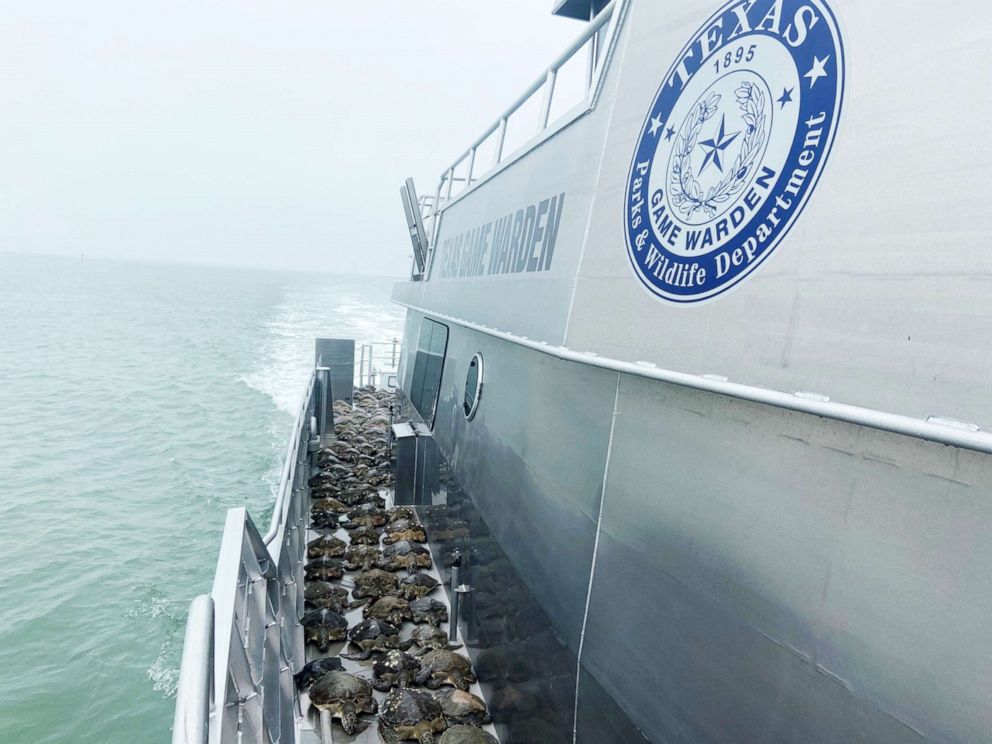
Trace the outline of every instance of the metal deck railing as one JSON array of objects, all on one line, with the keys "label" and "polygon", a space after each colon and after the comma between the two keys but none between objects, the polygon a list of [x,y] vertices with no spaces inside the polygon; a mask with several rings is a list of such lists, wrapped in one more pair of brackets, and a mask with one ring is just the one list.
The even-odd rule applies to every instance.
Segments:
[{"label": "metal deck railing", "polygon": [[310,378],[295,422],[269,529],[263,537],[244,507],[228,510],[212,591],[193,600],[188,617],[179,679],[172,744],[220,744],[248,742],[275,742],[291,744],[296,741],[296,696],[292,673],[304,659],[304,641],[299,619],[303,605],[303,571],[308,468],[309,455],[331,423],[328,375],[315,372]]},{"label": "metal deck railing", "polygon": [[[513,103],[441,174],[434,197],[431,202],[433,216],[443,209],[445,203],[467,190],[476,182],[484,178],[506,160],[504,154],[507,132],[515,116],[540,92],[542,99],[534,138],[521,149],[525,151],[535,144],[549,128],[549,120],[556,93],[556,85],[559,71],[583,49],[588,49],[589,53],[582,99],[575,103],[590,103],[597,86],[604,59],[601,49],[603,31],[619,14],[617,10],[625,0],[612,0],[599,14],[595,16],[577,37]],[[480,163],[476,156],[492,138],[493,156],[489,163]]]},{"label": "metal deck railing", "polygon": [[394,338],[389,341],[375,341],[361,344],[358,355],[356,381],[359,387],[376,383],[376,377],[382,373],[396,374],[399,362],[402,345],[400,339]]}]

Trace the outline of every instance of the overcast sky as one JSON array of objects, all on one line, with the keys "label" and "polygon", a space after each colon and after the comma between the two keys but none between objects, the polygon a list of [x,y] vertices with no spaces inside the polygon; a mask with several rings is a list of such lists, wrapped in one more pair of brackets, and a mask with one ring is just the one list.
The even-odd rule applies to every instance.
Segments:
[{"label": "overcast sky", "polygon": [[433,193],[439,172],[486,127],[582,28],[578,22],[550,16],[551,0],[105,0],[0,0],[0,251],[77,254],[247,266],[298,267],[303,261],[344,273],[400,275],[408,271],[410,250],[397,189],[412,174],[421,193]]}]

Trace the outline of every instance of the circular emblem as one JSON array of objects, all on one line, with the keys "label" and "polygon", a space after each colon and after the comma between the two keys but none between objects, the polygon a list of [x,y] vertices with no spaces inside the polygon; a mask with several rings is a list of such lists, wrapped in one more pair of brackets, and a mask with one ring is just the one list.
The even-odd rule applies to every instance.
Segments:
[{"label": "circular emblem", "polygon": [[656,296],[679,304],[708,300],[730,289],[755,271],[774,251],[799,216],[815,186],[830,152],[840,115],[844,84],[844,52],[836,21],[825,0],[731,0],[705,22],[680,53],[662,81],[639,138],[628,177],[625,221],[628,255],[639,278]]}]

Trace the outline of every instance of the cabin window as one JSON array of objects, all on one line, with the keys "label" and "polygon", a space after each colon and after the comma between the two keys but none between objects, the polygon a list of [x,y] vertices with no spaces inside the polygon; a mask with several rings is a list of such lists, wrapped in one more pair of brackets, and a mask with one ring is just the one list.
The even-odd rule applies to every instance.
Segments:
[{"label": "cabin window", "polygon": [[466,379],[463,407],[464,413],[467,419],[471,421],[474,417],[479,405],[482,390],[483,380],[483,359],[481,353],[476,353],[470,362]]},{"label": "cabin window", "polygon": [[415,360],[410,395],[410,400],[425,422],[432,427],[437,404],[438,395],[445,357],[448,335],[448,327],[429,319],[424,319],[421,326]]}]

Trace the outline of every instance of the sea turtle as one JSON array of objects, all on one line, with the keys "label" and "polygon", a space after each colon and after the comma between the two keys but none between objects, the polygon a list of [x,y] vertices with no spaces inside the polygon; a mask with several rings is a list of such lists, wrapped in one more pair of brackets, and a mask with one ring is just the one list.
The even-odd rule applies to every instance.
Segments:
[{"label": "sea turtle", "polygon": [[445,683],[462,690],[468,690],[469,686],[477,680],[471,669],[471,664],[467,658],[451,651],[442,649],[428,651],[420,657],[422,668],[416,679],[418,684],[425,684],[432,689],[436,689]]},{"label": "sea turtle", "polygon": [[368,619],[381,619],[397,626],[401,625],[404,620],[413,620],[410,602],[402,598],[391,596],[384,596],[377,600],[371,605],[364,608],[364,616]]},{"label": "sea turtle", "polygon": [[427,597],[421,597],[410,602],[410,609],[412,613],[414,622],[419,623],[427,623],[433,626],[437,627],[443,622],[448,621],[448,614],[447,607],[442,603],[437,600]]},{"label": "sea turtle", "polygon": [[349,536],[352,544],[359,545],[378,546],[381,533],[377,528],[364,526],[360,526],[350,530]]},{"label": "sea turtle", "polygon": [[363,598],[369,598],[374,601],[393,592],[397,591],[398,581],[395,574],[379,569],[372,569],[358,575],[355,579],[353,595],[356,599]]},{"label": "sea turtle", "polygon": [[416,520],[416,514],[413,508],[409,506],[395,506],[387,510],[387,517],[390,522],[401,520]]},{"label": "sea turtle", "polygon": [[312,560],[307,563],[304,570],[305,576],[307,580],[329,581],[339,579],[343,576],[344,568],[340,560],[325,557],[321,557]]},{"label": "sea turtle", "polygon": [[384,525],[388,520],[388,513],[374,503],[363,503],[351,509],[346,513],[350,521],[359,517],[372,515],[380,517],[383,520],[375,526]]},{"label": "sea turtle", "polygon": [[347,589],[328,582],[309,582],[305,590],[305,603],[307,608],[324,609],[329,609],[342,614],[364,605],[369,600],[360,598],[352,602],[349,598]]},{"label": "sea turtle", "polygon": [[371,685],[366,679],[344,672],[330,671],[319,678],[311,687],[309,693],[311,703],[320,710],[328,711],[332,716],[340,718],[344,731],[349,735],[356,733],[359,713],[374,714],[378,712],[378,705],[373,696]]},{"label": "sea turtle", "polygon": [[383,652],[393,649],[407,650],[412,642],[400,640],[399,630],[396,626],[384,621],[376,619],[366,619],[359,623],[348,631],[348,641],[362,650],[360,654],[342,654],[343,657],[352,660],[366,660],[375,652]]},{"label": "sea turtle", "polygon": [[491,717],[488,712],[484,701],[470,692],[453,688],[445,688],[435,692],[434,696],[442,706],[446,720],[450,724],[470,724],[474,726],[481,726],[491,722]]},{"label": "sea turtle", "polygon": [[348,522],[341,524],[345,529],[351,531],[361,527],[372,528],[381,527],[385,520],[384,513],[374,513],[364,514],[353,518],[349,518]]},{"label": "sea turtle", "polygon": [[385,744],[392,744],[404,740],[415,740],[422,744],[436,744],[436,734],[443,732],[446,726],[441,706],[429,692],[402,688],[391,691],[381,705],[378,727],[380,737]]},{"label": "sea turtle", "polygon": [[309,542],[307,546],[307,557],[312,559],[323,556],[326,557],[340,557],[344,555],[347,545],[345,542],[331,535],[326,535],[317,538]]},{"label": "sea turtle", "polygon": [[326,652],[331,642],[345,640],[347,636],[348,622],[340,613],[327,609],[318,609],[309,612],[304,615],[301,621],[304,631],[305,642],[312,643],[318,647],[322,652]]},{"label": "sea turtle", "polygon": [[487,732],[482,729],[475,726],[457,724],[444,731],[437,744],[499,744],[497,739]]},{"label": "sea turtle", "polygon": [[429,625],[419,625],[412,630],[411,641],[417,644],[419,648],[414,654],[419,656],[430,650],[453,650],[461,647],[461,644],[450,645],[447,633],[439,628]]},{"label": "sea turtle", "polygon": [[385,548],[378,563],[378,567],[390,571],[396,571],[404,569],[413,572],[420,568],[430,568],[431,564],[430,552],[424,546],[408,541],[401,541]]},{"label": "sea turtle", "polygon": [[353,545],[346,550],[343,562],[345,567],[349,570],[359,570],[368,571],[373,568],[382,557],[380,550],[376,546],[358,545]]},{"label": "sea turtle", "polygon": [[303,689],[307,688],[315,681],[328,672],[333,671],[343,671],[343,664],[340,658],[335,656],[317,659],[306,664],[294,675],[294,679],[298,688]]},{"label": "sea turtle", "polygon": [[374,662],[373,667],[374,680],[371,682],[374,688],[382,692],[386,692],[395,687],[408,687],[412,685],[417,674],[420,670],[420,663],[416,658],[398,649],[389,651]]},{"label": "sea turtle", "polygon": [[384,537],[384,541],[387,545],[395,543],[403,540],[420,543],[427,543],[427,536],[423,526],[414,522],[407,520],[397,520],[390,523],[385,526],[386,533]]},{"label": "sea turtle", "polygon": [[322,497],[318,498],[315,496],[311,502],[311,513],[324,512],[340,515],[346,513],[349,508],[340,501],[332,497]]},{"label": "sea turtle", "polygon": [[383,499],[377,495],[376,491],[371,491],[366,488],[351,488],[338,494],[337,499],[350,507],[354,507],[362,504],[369,503],[374,504],[381,508],[384,504]]},{"label": "sea turtle", "polygon": [[408,600],[414,600],[427,595],[440,585],[438,581],[428,574],[419,572],[410,575],[400,580],[398,586],[395,591],[396,595],[404,598]]},{"label": "sea turtle", "polygon": [[337,515],[330,512],[313,512],[311,515],[311,525],[314,529],[331,530],[337,529],[339,525],[339,519]]}]

